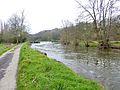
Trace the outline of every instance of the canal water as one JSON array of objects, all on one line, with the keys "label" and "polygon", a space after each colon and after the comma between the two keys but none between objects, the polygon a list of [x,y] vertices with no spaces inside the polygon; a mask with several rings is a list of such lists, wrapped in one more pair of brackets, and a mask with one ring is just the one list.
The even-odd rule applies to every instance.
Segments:
[{"label": "canal water", "polygon": [[110,90],[120,90],[120,51],[118,50],[99,50],[96,48],[86,48],[70,47],[64,46],[58,43],[54,42],[42,42],[40,43],[35,43],[31,45],[31,47],[40,51],[43,52],[47,53],[47,56],[51,58],[55,59],[63,63],[70,68],[79,75],[83,76],[87,78],[96,80],[102,84],[103,85]]}]

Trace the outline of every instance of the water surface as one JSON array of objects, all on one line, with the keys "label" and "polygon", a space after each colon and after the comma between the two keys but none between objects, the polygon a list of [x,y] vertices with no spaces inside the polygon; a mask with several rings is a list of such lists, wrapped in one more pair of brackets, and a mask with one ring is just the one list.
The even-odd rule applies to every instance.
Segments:
[{"label": "water surface", "polygon": [[48,57],[53,58],[63,63],[74,71],[78,74],[87,77],[85,78],[94,79],[96,80],[102,84],[110,90],[120,90],[120,51],[118,50],[109,50],[103,51],[99,50],[96,48],[86,48],[70,47],[64,46],[58,43],[52,42],[43,42],[36,44],[32,44],[31,47],[36,49],[42,52],[43,52],[47,53]]}]

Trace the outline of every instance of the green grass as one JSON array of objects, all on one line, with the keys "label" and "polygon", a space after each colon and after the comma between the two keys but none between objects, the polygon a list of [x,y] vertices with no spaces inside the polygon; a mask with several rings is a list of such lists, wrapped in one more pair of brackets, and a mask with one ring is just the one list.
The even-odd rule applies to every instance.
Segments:
[{"label": "green grass", "polygon": [[1,55],[5,52],[10,49],[15,45],[12,44],[0,44],[0,55]]},{"label": "green grass", "polygon": [[32,49],[26,44],[24,44],[21,49],[20,55],[20,59],[18,68],[17,81],[17,90],[103,90],[101,85],[95,82],[96,81],[89,80],[79,76],[63,64],[53,59],[51,59],[37,51]]},{"label": "green grass", "polygon": [[[98,42],[96,41],[90,41],[88,43],[90,48],[91,47],[97,47],[98,46]],[[82,41],[81,40],[79,44],[80,46],[81,47],[85,47],[85,43]]]},{"label": "green grass", "polygon": [[110,41],[111,45],[114,46],[119,46],[120,48],[120,41]]},{"label": "green grass", "polygon": [[97,47],[98,46],[98,42],[96,41],[89,41],[90,48],[91,47]]}]

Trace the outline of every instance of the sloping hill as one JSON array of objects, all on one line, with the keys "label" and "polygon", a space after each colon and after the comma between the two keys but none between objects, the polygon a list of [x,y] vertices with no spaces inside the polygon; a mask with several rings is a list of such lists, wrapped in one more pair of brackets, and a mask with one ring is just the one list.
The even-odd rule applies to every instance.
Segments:
[{"label": "sloping hill", "polygon": [[39,42],[40,41],[51,41],[49,40],[54,41],[58,41],[60,39],[60,35],[62,31],[63,30],[59,29],[56,28],[52,30],[45,30],[35,34],[30,35],[31,39],[31,41]]}]

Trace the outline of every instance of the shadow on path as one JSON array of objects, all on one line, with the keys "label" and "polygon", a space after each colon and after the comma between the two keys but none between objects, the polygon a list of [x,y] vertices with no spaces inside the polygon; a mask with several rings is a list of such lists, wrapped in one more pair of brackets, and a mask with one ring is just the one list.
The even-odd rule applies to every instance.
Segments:
[{"label": "shadow on path", "polygon": [[2,57],[0,57],[0,81],[2,77],[3,79],[5,72],[6,68],[10,65],[9,64],[11,61],[14,53],[10,52],[7,53],[7,54]]}]

